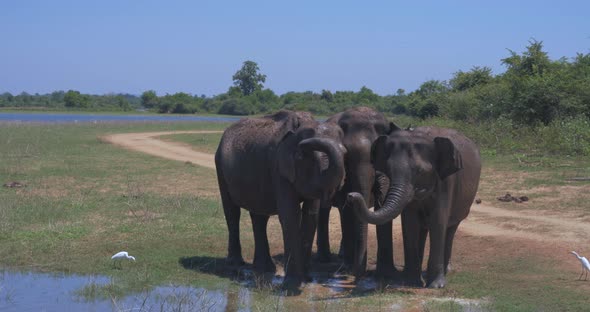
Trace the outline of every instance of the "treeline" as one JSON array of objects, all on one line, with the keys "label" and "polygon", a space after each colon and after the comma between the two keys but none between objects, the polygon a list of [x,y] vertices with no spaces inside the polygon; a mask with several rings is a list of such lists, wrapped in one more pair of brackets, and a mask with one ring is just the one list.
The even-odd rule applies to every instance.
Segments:
[{"label": "treeline", "polygon": [[574,57],[551,60],[543,49],[542,42],[532,40],[522,54],[509,50],[509,55],[500,61],[507,67],[503,74],[494,75],[489,67],[474,67],[468,71],[457,71],[448,81],[430,80],[425,82],[416,90],[408,93],[399,88],[394,95],[381,96],[364,86],[358,92],[349,91],[291,92],[278,96],[271,90],[262,88],[266,77],[260,74],[256,63],[248,61],[234,76],[234,85],[225,93],[210,98],[195,97],[182,93],[158,97],[154,91],[147,91],[141,96],[143,106],[155,109],[162,113],[213,113],[237,115],[247,115],[271,112],[281,108],[308,111],[320,115],[327,115],[358,105],[369,106],[387,114],[404,115],[421,118],[438,117],[474,123],[501,118],[508,119],[518,125],[547,125],[556,120],[590,117],[590,54],[578,54]]},{"label": "treeline", "polygon": [[365,86],[357,91],[290,92],[278,95],[263,86],[267,76],[261,74],[257,64],[248,60],[233,76],[234,84],[225,93],[210,97],[181,93],[158,95],[154,90],[146,91],[139,97],[125,94],[109,95],[87,95],[71,90],[67,92],[60,91],[44,95],[31,95],[24,93],[14,96],[8,93],[0,94],[0,106],[19,107],[43,107],[97,110],[130,110],[142,107],[162,113],[211,113],[237,115],[246,115],[266,113],[281,109],[304,110],[319,115],[327,115],[360,105],[372,107],[387,114],[404,115],[421,118],[440,117],[473,123],[504,118],[518,125],[546,125],[556,120],[572,118],[590,118],[590,54],[578,54],[574,57],[551,60],[543,49],[542,42],[532,40],[522,54],[510,50],[508,56],[500,61],[507,67],[504,73],[494,75],[489,67],[474,67],[468,71],[458,71],[446,81],[432,80],[424,82],[418,89],[408,93],[400,88],[392,95],[380,96]]},{"label": "treeline", "polygon": [[114,94],[98,95],[82,94],[78,91],[72,90],[66,91],[56,91],[49,94],[30,94],[23,92],[17,95],[13,95],[7,92],[0,94],[0,107],[42,109],[48,109],[61,110],[65,109],[78,110],[101,111],[129,111],[141,108],[141,100],[139,96],[128,94]]}]

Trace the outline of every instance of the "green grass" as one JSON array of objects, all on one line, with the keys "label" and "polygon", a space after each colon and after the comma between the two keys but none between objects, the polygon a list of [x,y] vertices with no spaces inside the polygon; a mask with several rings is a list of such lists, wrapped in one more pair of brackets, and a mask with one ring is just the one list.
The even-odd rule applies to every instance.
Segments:
[{"label": "green grass", "polygon": [[445,291],[450,293],[454,293],[466,298],[486,298],[491,301],[488,306],[495,311],[576,311],[587,310],[588,301],[584,296],[585,289],[573,287],[565,282],[562,273],[551,267],[551,261],[542,258],[519,256],[513,257],[504,257],[494,260],[488,264],[483,264],[487,270],[457,272],[450,275],[449,286]]},{"label": "green grass", "polygon": [[165,141],[169,141],[180,142],[188,144],[192,146],[196,150],[213,154],[215,153],[219,144],[222,134],[223,133],[215,133],[213,134],[177,134],[161,136],[159,138]]},{"label": "green grass", "polygon": [[[179,130],[223,130],[228,123],[158,123],[112,124],[50,125],[0,125],[0,184],[12,181],[24,182],[27,187],[19,189],[0,188],[0,267],[22,270],[58,271],[111,276],[116,283],[104,285],[88,285],[79,291],[82,297],[116,297],[171,283],[200,287],[212,290],[223,289],[236,297],[240,285],[215,272],[226,252],[226,226],[218,196],[214,170],[125,150],[102,142],[98,137],[112,133]],[[438,297],[482,299],[484,309],[503,311],[583,310],[588,302],[583,291],[572,286],[563,287],[563,278],[551,260],[525,253],[502,255],[502,249],[497,249],[500,257],[481,263],[481,270],[470,267],[450,274],[448,287],[444,290],[423,294],[394,289],[376,292],[327,294],[325,287],[319,286],[324,292],[285,299],[272,290],[256,290],[252,292],[250,308],[255,311],[307,308],[323,311],[357,310],[368,305],[379,311],[420,306],[424,311],[460,311],[461,302],[454,300],[430,300]],[[480,194],[491,201],[506,190],[529,191],[537,188],[570,185],[564,177],[590,175],[586,159],[566,156],[533,156],[514,153],[502,154],[484,148],[484,172]],[[189,144],[199,151],[215,152],[221,134],[192,135],[180,134],[163,138]],[[245,212],[242,216],[242,244],[246,261],[251,261],[253,242],[248,218]],[[113,269],[109,256],[121,250],[127,250],[138,259],[136,263],[123,263],[124,270]],[[585,193],[572,197],[568,204],[576,203],[581,211],[590,211]],[[276,222],[268,231],[274,236],[281,236]],[[535,190],[535,197],[550,196],[544,190]],[[273,250],[281,250],[281,242],[271,242]],[[566,205],[555,208],[548,205],[544,209],[566,209]],[[584,187],[589,182],[575,182]]]},{"label": "green grass", "polygon": [[[118,148],[100,141],[97,137],[105,134],[123,132],[198,129],[223,129],[227,124],[193,123],[189,124],[87,125],[0,125],[0,182],[20,181],[26,184],[25,189],[0,188],[0,264],[4,267],[23,268],[109,275],[113,273],[109,256],[120,250],[129,250],[142,261],[119,274],[132,276],[150,267],[149,282],[158,283],[167,280],[184,280],[187,271],[178,265],[179,258],[201,254],[222,257],[224,241],[217,238],[224,235],[225,225],[215,190],[215,174],[213,170],[162,159]],[[63,261],[63,254],[68,254],[68,261]],[[201,181],[206,181],[208,185],[199,186]]]}]

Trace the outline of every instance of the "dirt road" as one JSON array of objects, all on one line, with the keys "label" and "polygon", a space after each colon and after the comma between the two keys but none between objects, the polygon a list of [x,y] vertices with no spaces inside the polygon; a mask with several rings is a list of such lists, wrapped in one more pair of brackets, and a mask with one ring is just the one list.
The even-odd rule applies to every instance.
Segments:
[{"label": "dirt road", "polygon": [[[541,212],[536,210],[533,205],[527,204],[529,208],[524,210],[513,210],[495,207],[485,204],[473,205],[471,214],[461,225],[459,230],[467,235],[504,237],[511,238],[522,238],[543,241],[566,241],[573,242],[586,240],[585,234],[590,232],[590,223],[578,218],[550,215],[545,215]],[[127,149],[134,150],[160,157],[184,162],[188,161],[198,165],[214,169],[214,155],[196,151],[186,144],[169,142],[165,142],[156,138],[160,136],[181,133],[205,134],[214,133],[220,133],[220,131],[175,131],[171,132],[154,132],[115,134],[101,138],[105,141]]]},{"label": "dirt road", "polygon": [[209,168],[215,169],[214,155],[206,153],[199,152],[192,149],[186,144],[167,142],[157,139],[158,136],[177,134],[201,134],[222,133],[222,131],[170,131],[166,132],[154,132],[132,133],[115,134],[102,137],[101,139],[106,142],[111,143],[124,148],[138,151],[163,158],[186,162],[188,161],[194,164]]}]

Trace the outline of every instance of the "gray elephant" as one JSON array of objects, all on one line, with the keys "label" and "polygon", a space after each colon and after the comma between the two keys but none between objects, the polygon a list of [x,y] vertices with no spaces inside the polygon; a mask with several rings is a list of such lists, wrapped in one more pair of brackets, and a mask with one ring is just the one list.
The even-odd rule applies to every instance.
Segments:
[{"label": "gray elephant", "polygon": [[372,156],[375,169],[384,173],[389,177],[391,184],[382,208],[376,211],[369,210],[361,194],[353,193],[348,195],[347,203],[351,205],[360,219],[373,224],[385,224],[401,214],[405,261],[404,280],[408,285],[422,286],[421,271],[426,237],[430,232],[430,254],[427,267],[426,286],[433,288],[443,288],[446,283],[445,277],[451,255],[454,236],[461,221],[467,217],[478,188],[481,169],[481,162],[478,147],[469,139],[455,130],[432,127],[420,127],[413,130],[398,130],[387,136],[380,136],[373,145]]},{"label": "gray elephant", "polygon": [[[345,159],[346,178],[344,186],[335,195],[332,202],[323,201],[318,223],[317,251],[319,260],[324,263],[331,260],[328,229],[330,209],[332,205],[339,207],[342,232],[342,238],[340,246],[340,254],[348,268],[357,276],[363,275],[366,268],[367,240],[367,223],[359,221],[351,209],[343,209],[347,193],[354,192],[361,193],[365,201],[373,205],[375,182],[384,179],[375,176],[375,171],[370,161],[371,144],[381,135],[386,135],[398,128],[380,113],[370,108],[364,107],[355,107],[334,115],[327,119],[325,124],[332,128],[336,125],[342,129],[344,136],[342,141],[347,151]],[[384,267],[393,268],[392,227],[385,225],[377,228],[379,244],[377,269],[381,271]]]},{"label": "gray elephant", "polygon": [[[340,142],[342,134],[341,129],[331,129],[319,123],[308,113],[285,111],[280,111],[274,114],[259,118],[242,119],[225,130],[215,156],[218,180],[224,212],[229,232],[227,264],[240,266],[244,263],[241,251],[239,232],[240,206],[250,212],[255,239],[254,270],[260,272],[275,272],[275,266],[271,258],[266,230],[269,216],[278,214],[282,228],[285,252],[284,257],[286,273],[284,286],[290,289],[299,287],[309,269],[309,262],[312,244],[317,224],[317,217],[320,199],[329,198],[341,187],[345,173],[343,161],[346,150]],[[303,209],[299,206],[303,201]]]}]

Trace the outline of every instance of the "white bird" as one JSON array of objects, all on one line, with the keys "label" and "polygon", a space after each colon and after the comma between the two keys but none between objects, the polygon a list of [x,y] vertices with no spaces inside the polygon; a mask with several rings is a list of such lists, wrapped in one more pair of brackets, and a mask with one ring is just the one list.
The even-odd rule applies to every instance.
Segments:
[{"label": "white bird", "polygon": [[124,251],[122,251],[113,255],[111,258],[113,261],[113,265],[115,265],[116,261],[120,261],[119,262],[124,259],[128,259],[134,261],[135,261],[135,257],[129,255],[128,252]]},{"label": "white bird", "polygon": [[590,270],[590,263],[587,258],[579,255],[574,251],[569,252],[573,254],[578,258],[578,259],[582,265],[582,272],[579,278],[580,281],[583,274],[586,272],[586,275],[584,280],[587,280],[588,273]]}]

